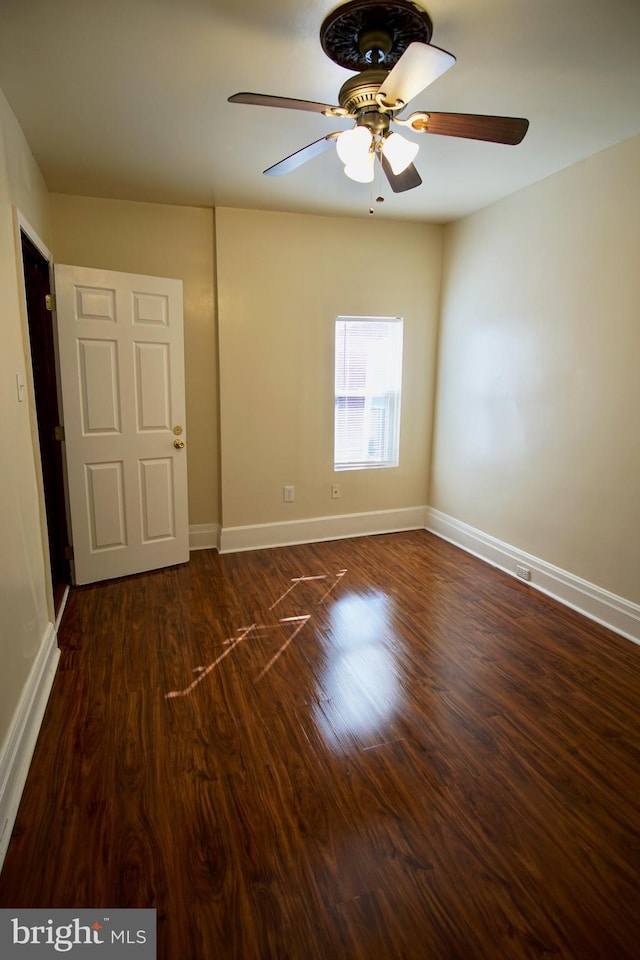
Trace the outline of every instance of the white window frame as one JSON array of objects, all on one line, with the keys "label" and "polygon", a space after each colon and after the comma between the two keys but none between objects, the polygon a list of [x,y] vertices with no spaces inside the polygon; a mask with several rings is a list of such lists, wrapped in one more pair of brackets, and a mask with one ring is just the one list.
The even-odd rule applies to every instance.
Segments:
[{"label": "white window frame", "polygon": [[[402,378],[403,317],[338,316],[335,321],[334,336],[335,355],[334,362],[334,471],[390,468],[397,467],[399,463],[400,417]],[[366,334],[366,326],[385,324],[388,339],[379,343],[385,361],[379,364],[380,356],[376,357],[376,345],[373,337],[368,344],[364,335],[361,369],[352,372],[344,368],[349,356],[354,357],[353,349],[358,339],[358,326],[362,325],[362,335]],[[357,406],[361,413],[360,424],[340,416],[340,410],[345,408],[350,399],[362,402]],[[348,438],[344,432],[350,428],[351,432]],[[362,431],[358,437],[358,425]],[[378,415],[378,424],[373,423]]]}]

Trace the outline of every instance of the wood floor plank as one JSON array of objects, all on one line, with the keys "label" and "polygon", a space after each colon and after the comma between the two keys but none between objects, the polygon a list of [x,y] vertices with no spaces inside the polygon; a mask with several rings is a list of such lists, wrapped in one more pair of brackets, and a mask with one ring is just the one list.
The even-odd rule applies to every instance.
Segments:
[{"label": "wood floor plank", "polygon": [[550,957],[572,960],[637,960],[640,955],[640,648],[424,531],[218,556],[213,550],[194,553],[189,565],[71,590],[60,630],[61,659],[0,881],[0,907],[155,907],[158,912],[158,955],[161,960],[334,960],[515,960]]}]

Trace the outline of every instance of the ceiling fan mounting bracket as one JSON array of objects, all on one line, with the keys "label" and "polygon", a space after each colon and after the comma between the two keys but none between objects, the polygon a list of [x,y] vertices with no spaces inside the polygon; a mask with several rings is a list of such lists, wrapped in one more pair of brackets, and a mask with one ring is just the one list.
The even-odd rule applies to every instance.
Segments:
[{"label": "ceiling fan mounting bracket", "polygon": [[408,127],[417,132],[427,132],[430,116],[428,112],[418,111],[403,119],[398,117],[394,117],[394,121],[398,124],[402,126]]},{"label": "ceiling fan mounting bracket", "polygon": [[375,66],[384,63],[391,49],[392,43],[391,38],[387,32],[379,30],[367,32],[361,35],[358,41],[358,48],[368,64]]},{"label": "ceiling fan mounting bracket", "polygon": [[428,13],[409,0],[350,0],[330,13],[323,22],[320,31],[321,44],[326,55],[337,64],[349,70],[360,71],[382,66],[388,71],[395,65],[409,44],[416,41],[429,44],[434,29]]}]

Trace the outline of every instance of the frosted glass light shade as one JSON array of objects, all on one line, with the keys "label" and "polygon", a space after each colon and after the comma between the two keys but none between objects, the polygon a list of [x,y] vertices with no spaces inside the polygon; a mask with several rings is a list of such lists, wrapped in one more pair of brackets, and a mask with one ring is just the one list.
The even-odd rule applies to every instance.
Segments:
[{"label": "frosted glass light shade", "polygon": [[346,176],[355,181],[366,183],[373,181],[374,177],[374,173],[375,155],[374,151],[369,151],[366,155],[355,161],[346,164],[344,170]]},{"label": "frosted glass light shade", "polygon": [[384,155],[388,161],[394,174],[399,175],[411,164],[419,149],[419,145],[394,132],[390,134],[383,140],[382,147]]},{"label": "frosted glass light shade", "polygon": [[365,127],[359,126],[343,131],[337,139],[336,144],[337,154],[345,165],[361,162],[365,159],[370,149],[372,138],[371,132]]}]

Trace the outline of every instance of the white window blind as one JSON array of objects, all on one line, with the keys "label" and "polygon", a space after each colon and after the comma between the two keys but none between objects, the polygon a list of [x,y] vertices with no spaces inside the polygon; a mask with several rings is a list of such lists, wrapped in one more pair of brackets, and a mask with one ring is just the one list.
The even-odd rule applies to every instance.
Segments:
[{"label": "white window blind", "polygon": [[334,432],[334,470],[347,470],[398,466],[402,359],[402,343],[403,323],[401,318],[337,317],[335,329],[335,409]]}]

